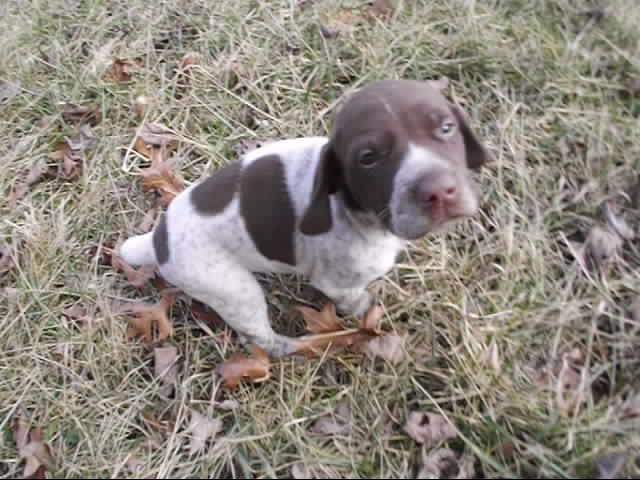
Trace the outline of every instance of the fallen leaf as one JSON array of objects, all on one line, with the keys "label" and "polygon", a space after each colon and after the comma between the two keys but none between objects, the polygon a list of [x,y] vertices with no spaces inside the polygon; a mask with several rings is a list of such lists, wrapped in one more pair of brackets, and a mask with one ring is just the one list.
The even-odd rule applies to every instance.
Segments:
[{"label": "fallen leaf", "polygon": [[270,362],[268,356],[265,351],[256,345],[251,345],[251,356],[247,357],[239,352],[234,353],[224,362],[216,368],[216,372],[224,379],[223,388],[228,390],[236,388],[243,380],[248,380],[254,383],[259,383],[267,380],[271,377],[270,370]]},{"label": "fallen leaf", "polygon": [[624,419],[636,418],[640,418],[640,393],[635,393],[634,395],[630,395],[622,405],[621,418]]},{"label": "fallen leaf", "polygon": [[136,478],[141,478],[144,468],[144,462],[139,458],[135,456],[130,456],[125,463],[125,465],[130,473]]},{"label": "fallen leaf", "polygon": [[49,170],[45,161],[37,161],[26,173],[22,175],[22,179],[18,181],[16,186],[9,194],[8,200],[10,204],[14,204],[18,200],[24,197],[28,192],[30,188],[44,178]]},{"label": "fallen leaf", "polygon": [[14,420],[14,439],[20,457],[25,463],[23,478],[45,478],[46,471],[53,468],[55,464],[49,445],[44,441],[43,436],[42,428],[36,427],[30,430],[22,412],[20,410]]},{"label": "fallen leaf", "polygon": [[177,364],[176,366],[178,352],[176,347],[171,345],[167,346],[154,348],[154,374],[164,385],[166,387],[163,392],[166,396],[170,394],[175,386],[177,379]]},{"label": "fallen leaf", "polygon": [[49,154],[49,158],[57,163],[57,177],[69,180],[76,178],[81,174],[81,164],[83,160],[83,152],[95,145],[95,137],[87,125],[80,128],[77,134],[71,137],[64,137],[64,140],[56,143],[53,151]]},{"label": "fallen leaf", "polygon": [[631,78],[633,79],[628,79],[625,83],[625,89],[627,93],[631,96],[636,96],[640,95],[640,78]]},{"label": "fallen leaf", "polygon": [[618,257],[619,251],[622,246],[622,239],[616,234],[599,226],[595,226],[590,232],[582,248],[582,259],[586,267],[590,269],[605,269],[611,265]]},{"label": "fallen leaf", "polygon": [[162,154],[158,160],[165,161],[168,157],[169,153],[177,148],[177,138],[168,128],[161,124],[157,123],[145,123],[135,131],[134,149],[139,153],[147,158],[151,158],[153,150],[159,150]]},{"label": "fallen leaf", "polygon": [[622,451],[620,452],[614,452],[603,455],[595,459],[595,465],[598,471],[598,479],[614,479],[621,478],[620,475],[626,463],[628,455],[627,452]]},{"label": "fallen leaf", "polygon": [[20,409],[17,414],[14,418],[13,431],[14,441],[18,450],[21,451],[27,444],[29,440],[29,425],[28,425],[23,413]]},{"label": "fallen leaf", "polygon": [[300,480],[312,478],[310,474],[309,469],[300,462],[297,462],[292,465],[291,470],[291,475],[293,479]]},{"label": "fallen leaf", "polygon": [[92,318],[88,313],[86,307],[80,304],[76,304],[63,310],[62,314],[69,320],[81,325],[86,325],[92,323]]},{"label": "fallen leaf", "polygon": [[102,116],[97,106],[95,105],[84,106],[71,103],[65,103],[63,109],[62,116],[65,122],[70,123],[81,123],[86,122],[93,126],[101,122]]},{"label": "fallen leaf", "polygon": [[623,240],[632,240],[635,236],[634,230],[627,222],[623,215],[619,206],[610,201],[606,201],[602,206],[602,214],[605,221],[611,230],[619,235]]},{"label": "fallen leaf", "polygon": [[398,364],[405,358],[405,354],[403,346],[404,340],[401,336],[390,334],[374,338],[366,344],[366,350],[369,355],[381,358],[393,364]]},{"label": "fallen leaf", "polygon": [[442,416],[437,414],[414,411],[409,414],[403,430],[413,439],[427,448],[456,437],[457,433],[455,427],[447,420]]},{"label": "fallen leaf", "polygon": [[222,429],[223,425],[221,419],[211,419],[204,416],[192,409],[191,414],[191,420],[187,431],[191,434],[190,449],[190,454],[192,455],[204,449],[207,440],[211,437],[215,437]]},{"label": "fallen leaf", "polygon": [[366,312],[361,321],[361,329],[378,334],[382,333],[379,327],[379,321],[382,316],[384,312],[381,306],[377,305],[374,305]]},{"label": "fallen leaf", "polygon": [[120,270],[126,275],[128,283],[137,288],[141,288],[147,284],[147,282],[155,276],[157,272],[157,267],[153,265],[146,265],[136,268],[132,267],[122,259],[122,257],[114,250],[110,249],[111,265],[115,270]]},{"label": "fallen leaf", "polygon": [[475,473],[473,457],[466,454],[459,458],[451,449],[445,448],[441,448],[431,451],[423,450],[422,466],[417,475],[417,479],[438,479],[442,478],[455,479],[469,479],[476,478]]},{"label": "fallen leaf", "polygon": [[2,296],[4,296],[13,302],[16,298],[19,292],[17,288],[11,287],[3,287],[0,291],[2,291]]},{"label": "fallen leaf", "polygon": [[571,415],[577,412],[577,409],[584,399],[583,394],[580,388],[581,382],[581,374],[583,358],[582,352],[577,347],[569,352],[562,355],[562,361],[560,370],[557,376],[555,391],[556,391],[556,403],[561,413],[565,415]]},{"label": "fallen leaf", "polygon": [[159,194],[158,206],[166,208],[179,193],[185,189],[184,180],[173,172],[173,166],[171,162],[164,161],[160,159],[161,155],[159,152],[152,153],[152,165],[142,171],[142,186],[144,191],[152,191]]},{"label": "fallen leaf", "polygon": [[9,101],[15,97],[20,92],[21,83],[19,80],[15,82],[9,81],[0,81],[0,104]]},{"label": "fallen leaf", "polygon": [[16,264],[17,246],[15,239],[11,245],[1,242],[0,243],[0,274],[8,271],[14,268]]},{"label": "fallen leaf", "polygon": [[340,435],[348,433],[353,428],[352,417],[352,413],[347,398],[337,404],[335,412],[332,412],[324,415],[315,421],[309,430],[314,434],[331,436],[336,435]]},{"label": "fallen leaf", "polygon": [[393,12],[394,8],[391,0],[370,0],[369,4],[369,8],[367,12],[368,16],[379,19],[385,20],[389,19]]},{"label": "fallen leaf", "polygon": [[[129,319],[129,324],[127,335],[129,339],[140,337],[147,345],[156,342],[162,342],[173,334],[173,328],[172,323],[168,316],[167,310],[175,301],[175,291],[169,289],[162,292],[160,302],[153,304],[139,302],[119,307],[116,313],[127,314],[134,314]],[[157,335],[154,335],[154,328],[157,324]]]},{"label": "fallen leaf", "polygon": [[191,81],[189,76],[189,72],[194,66],[198,64],[201,58],[199,53],[194,52],[186,53],[177,65],[177,73],[178,79],[176,85],[176,97],[180,98],[184,95],[186,90],[190,87]]},{"label": "fallen leaf", "polygon": [[134,74],[140,69],[143,64],[142,59],[133,59],[117,57],[113,59],[110,74],[110,78],[118,82],[126,82],[130,80]]},{"label": "fallen leaf", "polygon": [[297,311],[301,313],[306,324],[306,329],[312,333],[321,333],[334,332],[344,330],[343,326],[339,321],[336,315],[336,308],[334,303],[326,302],[320,311],[310,307],[299,305],[294,307]]}]

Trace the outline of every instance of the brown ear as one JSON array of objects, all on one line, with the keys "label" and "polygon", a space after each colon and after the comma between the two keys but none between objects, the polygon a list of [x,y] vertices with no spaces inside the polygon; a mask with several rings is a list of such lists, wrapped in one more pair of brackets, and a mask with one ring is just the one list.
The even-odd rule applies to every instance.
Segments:
[{"label": "brown ear", "polygon": [[332,221],[330,195],[336,192],[338,188],[339,178],[337,161],[333,149],[329,143],[323,147],[318,165],[315,173],[310,200],[306,210],[303,214],[299,229],[302,233],[308,235],[317,235],[328,232],[332,225]]},{"label": "brown ear", "polygon": [[455,104],[451,104],[451,108],[458,121],[465,144],[467,164],[470,169],[478,169],[486,163],[491,162],[491,156],[484,146],[477,138],[469,126],[469,122],[465,113],[461,107]]}]

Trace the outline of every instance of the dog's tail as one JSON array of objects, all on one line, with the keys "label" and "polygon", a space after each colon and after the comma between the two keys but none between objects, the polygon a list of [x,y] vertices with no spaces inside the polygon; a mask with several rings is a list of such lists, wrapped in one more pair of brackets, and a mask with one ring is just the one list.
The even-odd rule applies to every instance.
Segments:
[{"label": "dog's tail", "polygon": [[133,236],[129,238],[121,245],[118,253],[126,263],[132,266],[152,265],[157,263],[153,243],[153,233],[152,231],[145,234]]}]

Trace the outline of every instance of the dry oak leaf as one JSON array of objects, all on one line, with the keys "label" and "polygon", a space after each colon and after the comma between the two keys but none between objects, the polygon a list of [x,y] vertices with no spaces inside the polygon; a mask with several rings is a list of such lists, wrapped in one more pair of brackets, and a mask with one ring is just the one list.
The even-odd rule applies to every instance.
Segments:
[{"label": "dry oak leaf", "polygon": [[320,311],[306,307],[299,306],[295,307],[303,316],[307,329],[311,334],[296,338],[296,344],[295,353],[307,356],[317,356],[322,354],[325,350],[334,351],[339,349],[348,348],[356,352],[361,352],[365,350],[369,341],[383,334],[378,328],[378,320],[382,314],[382,309],[376,305],[370,308],[361,319],[360,326],[356,328],[345,328],[338,319],[335,313],[335,307],[331,302],[327,302]]},{"label": "dry oak leaf", "polygon": [[422,465],[418,473],[416,478],[421,479],[439,479],[443,478],[452,479],[469,479],[476,478],[475,473],[473,456],[465,454],[458,458],[454,452],[447,448],[439,448],[431,451],[423,450],[422,455]]},{"label": "dry oak leaf", "polygon": [[370,18],[377,18],[383,20],[389,19],[393,12],[394,8],[392,0],[369,0],[369,8],[367,13]]},{"label": "dry oak leaf", "polygon": [[345,398],[336,407],[335,412],[324,415],[314,422],[310,429],[312,433],[320,435],[327,435],[329,436],[347,434],[353,427],[352,416],[352,412],[348,402]]},{"label": "dry oak leaf", "polygon": [[142,67],[143,63],[142,59],[132,59],[115,57],[112,62],[110,74],[110,79],[120,82],[126,82],[130,80],[135,72],[139,70]]},{"label": "dry oak leaf", "polygon": [[28,193],[30,188],[44,178],[48,172],[49,168],[45,161],[38,161],[24,174],[23,174],[21,179],[10,193],[8,198],[9,204],[15,204],[16,201],[24,197]]},{"label": "dry oak leaf", "polygon": [[154,374],[164,385],[165,394],[170,394],[176,383],[177,379],[177,365],[178,351],[176,347],[171,345],[160,347],[154,348]]},{"label": "dry oak leaf", "polygon": [[162,155],[158,160],[165,161],[168,157],[170,152],[176,149],[178,144],[175,134],[162,124],[156,123],[145,123],[135,131],[134,149],[143,156],[150,158],[153,150],[160,150]]},{"label": "dry oak leaf", "polygon": [[117,252],[117,249],[112,249],[105,246],[104,249],[107,255],[110,255],[111,267],[116,270],[120,270],[126,275],[128,283],[137,288],[141,288],[147,284],[157,273],[157,267],[154,265],[144,265],[136,269],[128,264]]},{"label": "dry oak leaf", "polygon": [[144,191],[154,191],[160,195],[158,203],[161,208],[166,208],[177,195],[185,189],[184,180],[173,172],[173,162],[160,160],[161,152],[152,152],[152,165],[142,171],[142,186]]},{"label": "dry oak leaf", "polygon": [[47,470],[53,468],[55,462],[48,444],[43,441],[43,436],[42,429],[39,427],[30,430],[21,411],[14,420],[14,439],[20,458],[25,461],[25,465],[23,474],[23,478],[45,478],[45,474]]},{"label": "dry oak leaf", "polygon": [[190,446],[190,454],[192,455],[204,449],[206,442],[210,437],[213,438],[222,430],[223,425],[221,420],[217,418],[213,419],[206,417],[194,410],[191,410],[191,420],[187,430],[191,437]]},{"label": "dry oak leaf", "polygon": [[201,56],[196,52],[189,52],[183,56],[177,66],[177,73],[178,79],[176,85],[176,95],[178,99],[183,96],[186,89],[190,87],[191,80],[189,76],[189,71],[191,68],[199,63]]},{"label": "dry oak leaf", "polygon": [[72,103],[65,103],[62,112],[62,117],[66,123],[82,123],[86,122],[90,125],[95,126],[103,119],[101,113],[96,105],[83,106]]},{"label": "dry oak leaf", "polygon": [[398,364],[405,358],[404,343],[404,338],[398,335],[392,334],[389,334],[374,338],[367,343],[366,351],[370,356],[381,358],[393,364]]},{"label": "dry oak leaf", "polygon": [[[129,319],[129,324],[127,335],[129,339],[140,337],[147,345],[156,342],[161,342],[173,335],[173,325],[167,314],[167,310],[175,301],[175,291],[168,289],[163,291],[159,302],[154,304],[138,302],[130,305],[124,305],[117,309],[118,313],[134,314]],[[154,325],[157,324],[157,335],[154,335]]]},{"label": "dry oak leaf", "polygon": [[455,427],[446,419],[442,416],[437,414],[414,411],[409,414],[403,430],[413,439],[427,448],[456,437],[457,433]]},{"label": "dry oak leaf", "polygon": [[223,378],[223,388],[228,390],[236,388],[243,380],[248,380],[254,383],[259,383],[267,380],[271,377],[270,368],[271,364],[267,353],[261,348],[255,345],[251,345],[251,356],[248,357],[239,352],[234,353],[229,358],[216,368],[216,372]]},{"label": "dry oak leaf", "polygon": [[76,178],[80,175],[82,158],[83,152],[95,145],[95,137],[87,125],[80,128],[78,133],[72,137],[64,137],[64,140],[57,142],[53,150],[48,157],[57,163],[57,176],[68,180]]},{"label": "dry oak leaf", "polygon": [[301,313],[306,324],[306,329],[310,332],[316,334],[339,331],[345,329],[337,317],[335,304],[328,302],[319,311],[313,308],[301,305],[297,305],[293,308]]}]

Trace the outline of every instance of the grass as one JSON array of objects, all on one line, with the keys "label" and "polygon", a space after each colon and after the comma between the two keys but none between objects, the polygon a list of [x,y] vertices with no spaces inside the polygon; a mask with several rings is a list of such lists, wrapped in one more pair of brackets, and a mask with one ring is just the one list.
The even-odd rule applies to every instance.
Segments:
[{"label": "grass", "polygon": [[[640,449],[639,419],[623,418],[621,405],[640,390],[640,326],[629,311],[640,290],[639,240],[626,241],[621,260],[605,273],[585,274],[569,252],[566,239],[580,239],[598,220],[601,201],[619,191],[630,191],[640,169],[639,98],[627,94],[628,81],[640,78],[640,11],[633,0],[438,1],[400,0],[391,18],[372,18],[366,1],[309,0],[299,9],[292,0],[192,1],[12,0],[0,5],[0,79],[20,83],[18,94],[2,103],[0,125],[0,181],[5,199],[27,169],[46,158],[56,141],[74,130],[61,116],[63,102],[97,105],[103,120],[92,129],[98,142],[86,154],[81,175],[72,181],[56,178],[38,182],[16,205],[0,202],[0,236],[6,243],[19,242],[17,267],[0,276],[1,286],[17,289],[0,300],[0,427],[0,472],[5,479],[20,476],[23,468],[10,429],[20,407],[34,425],[41,425],[57,461],[48,475],[67,478],[133,476],[126,465],[130,454],[142,461],[138,477],[289,477],[293,465],[302,465],[316,478],[415,478],[422,448],[401,429],[410,411],[438,413],[453,421],[460,433],[447,446],[474,455],[478,477],[575,478],[597,472],[598,459],[620,449]],[[482,214],[446,234],[412,243],[395,270],[376,285],[385,310],[384,328],[406,335],[406,359],[395,365],[349,353],[306,362],[285,361],[274,364],[269,381],[225,393],[212,371],[238,347],[223,332],[204,329],[181,303],[170,312],[177,332],[167,341],[180,351],[176,393],[166,396],[153,376],[153,352],[126,337],[126,320],[110,310],[113,300],[156,300],[159,293],[152,288],[135,289],[91,252],[98,245],[136,231],[155,198],[141,188],[139,172],[147,163],[130,149],[133,130],[146,121],[161,122],[180,135],[178,171],[190,183],[232,159],[234,145],[243,140],[323,134],[331,127],[330,105],[347,90],[382,77],[439,78],[450,78],[449,94],[464,102],[474,128],[496,158],[481,175]],[[309,297],[299,278],[265,278],[276,327],[287,331],[290,306]],[[200,453],[189,456],[188,410],[223,419],[224,431]],[[312,421],[347,401],[353,413],[352,433],[328,438],[310,434]],[[567,392],[583,399],[577,412],[563,413],[557,394],[562,358],[579,356],[579,379]],[[141,67],[128,82],[116,83],[103,77],[114,55],[141,59]],[[177,98],[174,67],[188,51],[200,54],[189,90]],[[82,305],[94,322],[80,328],[62,314],[73,305]],[[229,412],[213,409],[211,398],[239,400],[240,407]],[[142,94],[152,103],[144,119],[135,115],[132,104]],[[175,428],[163,432],[144,417],[175,418]],[[639,478],[640,462],[631,456],[623,476]],[[319,23],[341,31],[337,38],[322,38]],[[498,349],[498,370],[483,360],[491,348]],[[150,438],[158,439],[155,448],[139,449]]]}]

